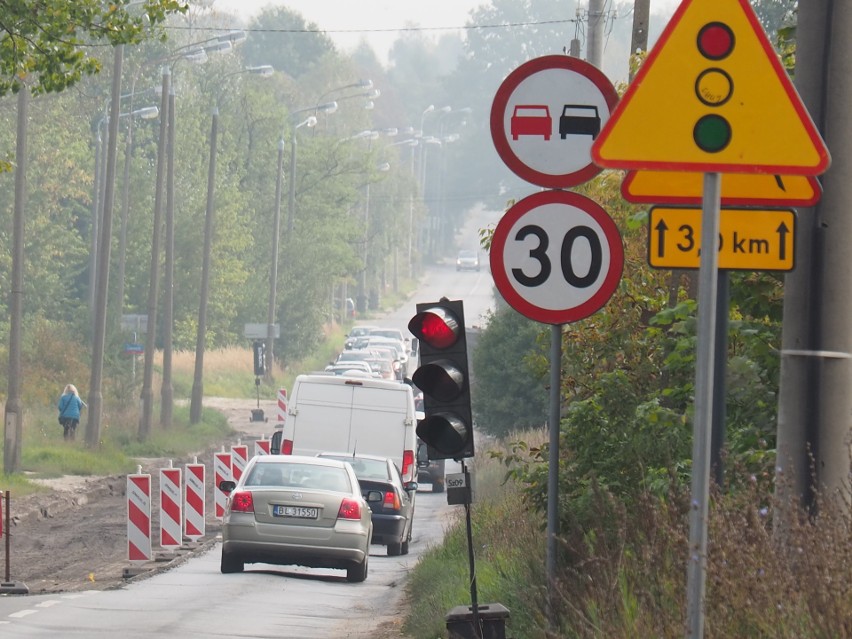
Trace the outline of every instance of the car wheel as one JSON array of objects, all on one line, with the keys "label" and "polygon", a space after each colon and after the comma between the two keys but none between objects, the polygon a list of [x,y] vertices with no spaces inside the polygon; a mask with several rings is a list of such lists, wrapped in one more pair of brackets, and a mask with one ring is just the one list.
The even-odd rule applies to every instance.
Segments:
[{"label": "car wheel", "polygon": [[401,550],[400,554],[403,555],[408,555],[409,553],[409,541],[407,540],[401,544]]},{"label": "car wheel", "polygon": [[221,557],[221,563],[220,565],[221,573],[225,574],[234,573],[241,573],[244,569],[244,562],[237,556],[232,553],[227,553],[223,550]]},{"label": "car wheel", "polygon": [[394,542],[389,542],[387,545],[387,556],[398,556],[402,554],[402,543]]},{"label": "car wheel", "polygon": [[445,489],[445,486],[443,481],[439,482],[436,482],[432,484],[432,492],[435,493],[443,493]]},{"label": "car wheel", "polygon": [[365,554],[363,561],[358,564],[350,565],[347,569],[347,574],[346,578],[349,583],[360,583],[366,580],[368,569],[368,554]]}]

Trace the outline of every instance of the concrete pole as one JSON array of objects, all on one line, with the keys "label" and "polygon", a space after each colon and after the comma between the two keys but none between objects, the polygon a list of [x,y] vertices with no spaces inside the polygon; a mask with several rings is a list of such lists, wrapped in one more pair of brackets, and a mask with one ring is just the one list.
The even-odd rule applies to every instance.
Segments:
[{"label": "concrete pole", "polygon": [[113,79],[112,77],[110,116],[108,129],[103,212],[99,234],[100,244],[97,257],[97,267],[94,329],[88,408],[88,419],[86,425],[86,445],[90,448],[96,448],[100,445],[102,401],[102,383],[106,335],[108,291],[115,181],[118,128],[120,112],[121,79],[124,45],[116,45],[114,50]]},{"label": "concrete pole", "polygon": [[800,211],[797,230],[796,269],[786,276],[779,394],[777,483],[783,522],[791,523],[798,512],[787,505],[798,503],[815,515],[814,488],[824,496],[849,488],[849,439],[852,422],[852,332],[849,319],[852,313],[852,260],[850,256],[852,220],[848,213],[848,203],[852,197],[852,186],[847,177],[852,169],[852,128],[845,117],[852,99],[852,3],[801,0],[798,11],[796,86],[832,155],[832,166],[822,178],[823,196],[818,206]]},{"label": "concrete pole", "polygon": [[17,134],[15,164],[15,186],[11,291],[9,292],[10,320],[7,395],[4,411],[4,473],[8,475],[19,470],[22,451],[22,441],[23,421],[21,339],[23,304],[24,234],[24,215],[27,191],[26,182],[27,156],[27,128],[29,96],[29,88],[25,85],[19,89],[17,108]]},{"label": "concrete pole", "polygon": [[218,108],[213,108],[210,138],[210,156],[208,169],[207,200],[204,233],[204,248],[202,270],[201,293],[199,308],[195,362],[194,379],[191,396],[190,415],[190,423],[195,424],[200,421],[202,412],[203,384],[203,363],[205,351],[210,272],[212,255],[212,244],[215,226],[215,210],[214,199],[218,126]]},{"label": "concrete pole", "polygon": [[587,60],[588,62],[598,68],[602,68],[603,50],[603,38],[606,13],[604,8],[605,0],[589,0],[588,21]]},{"label": "concrete pole", "polygon": [[[641,51],[647,51],[648,45],[649,10],[650,0],[634,0],[634,11],[632,32],[630,54],[632,56]],[[633,74],[631,70],[629,79],[632,80]]]},{"label": "concrete pole", "polygon": [[150,433],[153,425],[153,362],[156,345],[156,323],[158,304],[160,249],[163,204],[162,206],[163,183],[166,161],[166,153],[169,99],[171,80],[171,73],[169,67],[163,67],[159,135],[152,237],[149,287],[147,305],[147,329],[144,356],[143,382],[141,394],[142,407],[138,433],[139,438],[144,441]]},{"label": "concrete pole", "polygon": [[173,412],[173,397],[174,393],[172,378],[174,308],[174,266],[175,261],[174,248],[175,152],[175,87],[172,83],[169,94],[168,126],[167,145],[165,231],[164,294],[163,323],[163,366],[161,391],[160,424],[165,428],[171,427]]},{"label": "concrete pole", "polygon": [[285,142],[282,136],[278,144],[278,153],[275,198],[272,238],[272,246],[270,270],[270,283],[267,314],[267,324],[266,355],[267,359],[266,378],[269,383],[273,382],[274,358],[275,324],[277,297],[277,287],[281,218],[281,208],[283,169],[283,160],[285,148]]}]

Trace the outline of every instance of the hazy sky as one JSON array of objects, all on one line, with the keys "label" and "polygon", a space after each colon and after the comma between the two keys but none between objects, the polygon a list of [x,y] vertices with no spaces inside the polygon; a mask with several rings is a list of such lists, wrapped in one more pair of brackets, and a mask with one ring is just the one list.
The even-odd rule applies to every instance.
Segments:
[{"label": "hazy sky", "polygon": [[[386,60],[388,50],[399,34],[398,30],[410,26],[418,26],[438,36],[448,32],[447,27],[462,27],[472,9],[487,3],[482,0],[214,0],[213,8],[249,17],[269,5],[284,5],[300,14],[309,22],[315,23],[329,35],[342,50],[348,51],[364,37],[370,42],[382,60]],[[669,17],[680,0],[651,0],[651,13],[664,13]],[[584,8],[588,8],[588,0],[580,0],[579,5]],[[615,4],[615,0],[607,0],[607,7]]]}]

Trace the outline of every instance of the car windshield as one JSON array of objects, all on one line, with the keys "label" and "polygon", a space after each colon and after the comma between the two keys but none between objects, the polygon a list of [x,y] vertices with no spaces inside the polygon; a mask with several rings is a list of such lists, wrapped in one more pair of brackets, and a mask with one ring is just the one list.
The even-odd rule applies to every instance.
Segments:
[{"label": "car windshield", "polygon": [[335,459],[348,462],[352,467],[358,480],[385,480],[389,479],[386,460],[380,459],[376,459],[347,456],[343,455],[339,456],[323,455],[323,457]]},{"label": "car windshield", "polygon": [[459,253],[459,257],[462,258],[475,258],[476,254],[472,251],[460,251]]},{"label": "car windshield", "polygon": [[321,465],[294,463],[258,463],[253,466],[245,482],[245,486],[268,486],[316,488],[346,492],[351,490],[348,475],[343,468],[332,467]]}]

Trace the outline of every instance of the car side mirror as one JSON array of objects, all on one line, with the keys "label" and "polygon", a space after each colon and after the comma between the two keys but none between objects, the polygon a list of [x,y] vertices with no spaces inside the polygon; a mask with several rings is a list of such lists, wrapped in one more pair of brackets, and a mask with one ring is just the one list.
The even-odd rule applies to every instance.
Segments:
[{"label": "car side mirror", "polygon": [[234,490],[236,486],[236,482],[232,480],[223,480],[219,483],[219,487],[222,492],[229,494]]},{"label": "car side mirror", "polygon": [[419,484],[415,481],[409,481],[411,482],[406,482],[404,485],[404,489],[408,492],[415,492],[419,489]]}]

